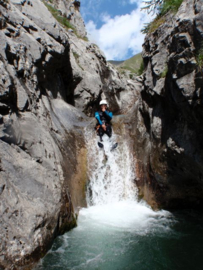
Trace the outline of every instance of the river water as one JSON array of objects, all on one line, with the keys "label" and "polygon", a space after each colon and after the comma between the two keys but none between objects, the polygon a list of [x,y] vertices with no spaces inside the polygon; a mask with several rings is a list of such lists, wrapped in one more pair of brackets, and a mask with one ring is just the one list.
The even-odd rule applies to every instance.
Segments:
[{"label": "river water", "polygon": [[187,270],[191,269],[198,270],[203,269],[203,218],[201,213],[188,210],[173,213],[166,211],[161,211],[155,212],[144,202],[138,202],[137,197],[137,189],[135,183],[136,175],[134,170],[135,162],[131,157],[127,142],[121,140],[117,149],[110,151],[112,144],[118,139],[115,135],[111,140],[104,136],[104,149],[100,149],[96,146],[97,140],[87,129],[86,133],[88,140],[87,142],[88,154],[89,183],[87,189],[87,201],[88,207],[80,210],[77,227],[64,235],[57,238],[48,254],[43,258],[35,269],[38,270],[163,270],[168,269],[173,270],[180,269]]}]

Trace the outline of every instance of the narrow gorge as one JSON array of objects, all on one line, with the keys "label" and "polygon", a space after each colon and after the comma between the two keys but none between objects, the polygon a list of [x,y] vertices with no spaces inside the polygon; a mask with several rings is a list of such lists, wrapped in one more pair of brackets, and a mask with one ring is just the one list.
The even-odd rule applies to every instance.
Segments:
[{"label": "narrow gorge", "polygon": [[[203,122],[203,95],[203,0],[184,0],[176,14],[168,12],[160,26],[145,37],[142,54],[144,66],[143,75],[130,77],[123,74],[108,62],[98,46],[88,41],[85,26],[80,13],[80,1],[60,0],[0,0],[0,213],[0,269],[14,270],[19,269],[88,269],[123,270],[144,269],[200,269],[201,262],[203,223],[200,215],[194,215],[189,211],[183,217],[184,209],[201,209],[203,204],[203,154],[202,150]],[[113,137],[111,143],[104,137],[104,150],[97,148],[97,137],[94,130],[95,123],[94,112],[98,109],[100,98],[106,98],[113,113]],[[175,251],[179,252],[184,244],[187,250],[178,258]],[[118,142],[118,148],[111,152],[110,148],[112,141]],[[198,231],[191,234],[199,223]],[[168,254],[175,256],[172,261]],[[147,260],[143,255],[146,249]]]}]

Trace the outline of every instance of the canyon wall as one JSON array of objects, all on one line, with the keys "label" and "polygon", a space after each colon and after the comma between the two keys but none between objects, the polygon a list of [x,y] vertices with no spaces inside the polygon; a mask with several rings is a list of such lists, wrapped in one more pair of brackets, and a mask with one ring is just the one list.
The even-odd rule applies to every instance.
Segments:
[{"label": "canyon wall", "polygon": [[134,142],[134,150],[139,164],[137,173],[139,180],[137,182],[140,188],[140,195],[156,208],[174,208],[201,207],[203,202],[203,144],[202,140],[203,134],[203,65],[203,57],[203,1],[186,0],[181,5],[176,15],[169,13],[165,16],[165,22],[152,33],[147,35],[143,47],[143,56],[145,67],[144,77],[140,100],[136,103],[131,116],[132,130],[131,134]]},{"label": "canyon wall", "polygon": [[86,205],[85,197],[86,177],[86,151],[83,133],[85,127],[89,122],[89,118],[85,115],[93,115],[101,96],[108,99],[113,111],[117,113],[126,111],[129,106],[129,99],[132,106],[137,98],[140,90],[140,83],[121,77],[113,67],[107,64],[106,59],[97,46],[87,40],[84,24],[79,11],[80,1],[61,1],[19,0],[0,0],[0,162],[0,233],[1,237],[0,246],[0,266],[4,269],[27,269],[47,252],[56,236],[75,226],[78,208]]}]

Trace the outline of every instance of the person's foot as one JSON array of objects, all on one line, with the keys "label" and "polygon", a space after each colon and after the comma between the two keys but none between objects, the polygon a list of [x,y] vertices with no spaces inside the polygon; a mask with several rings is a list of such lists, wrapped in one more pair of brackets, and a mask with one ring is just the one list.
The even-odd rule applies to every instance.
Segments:
[{"label": "person's foot", "polygon": [[114,143],[111,148],[110,151],[113,151],[118,145],[118,143]]},{"label": "person's foot", "polygon": [[98,146],[101,148],[103,148],[103,144],[100,142],[98,142]]}]

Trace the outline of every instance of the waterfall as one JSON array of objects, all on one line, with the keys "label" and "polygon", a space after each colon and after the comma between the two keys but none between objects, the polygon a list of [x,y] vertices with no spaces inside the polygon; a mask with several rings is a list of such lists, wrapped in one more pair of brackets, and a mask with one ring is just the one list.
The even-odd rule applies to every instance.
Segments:
[{"label": "waterfall", "polygon": [[[144,269],[165,269],[165,261],[161,262],[162,268],[160,268],[160,260],[162,260],[162,252],[166,247],[165,242],[160,243],[160,249],[157,243],[164,237],[174,237],[172,228],[175,221],[170,213],[164,210],[155,212],[145,203],[137,200],[136,176],[134,168],[136,164],[131,155],[127,140],[122,138],[118,135],[114,134],[110,140],[105,134],[103,138],[104,149],[100,149],[97,144],[98,139],[94,131],[90,128],[86,128],[85,132],[88,155],[88,172],[89,182],[87,186],[87,201],[88,207],[80,209],[78,220],[78,226],[73,230],[58,238],[50,251],[37,270],[67,269],[78,270],[92,270],[99,269],[103,270]],[[117,141],[119,146],[111,152],[111,145]],[[161,252],[160,253],[158,262],[156,256],[157,252]],[[172,269],[172,267],[167,267],[167,269]]]},{"label": "waterfall", "polygon": [[[161,216],[166,216],[169,214],[165,211],[154,212],[145,202],[138,202],[137,195],[138,194],[136,184],[136,174],[135,170],[136,164],[131,153],[127,140],[114,133],[111,139],[106,135],[103,136],[103,142],[104,148],[99,148],[97,144],[98,138],[93,130],[89,128],[86,128],[85,133],[87,149],[88,169],[88,173],[89,183],[88,181],[86,196],[88,208],[86,209],[82,209],[79,216],[80,220],[96,223],[101,225],[101,224],[127,230],[134,230],[138,233],[145,233],[146,229],[155,227],[159,228],[163,226],[161,222],[157,225],[157,218]],[[111,147],[116,142],[118,142],[118,147],[111,152]]]},{"label": "waterfall", "polygon": [[136,176],[134,171],[135,165],[126,140],[122,141],[120,140],[118,148],[117,148],[112,151],[111,150],[112,145],[118,140],[118,135],[114,134],[110,140],[107,135],[103,135],[103,142],[104,148],[99,148],[97,144],[98,139],[94,132],[91,130],[86,129],[86,141],[88,153],[88,175],[89,181],[87,191],[87,202],[88,206],[97,205],[101,205],[119,202],[128,200],[135,201],[137,197],[137,189],[135,184],[135,180]]}]

